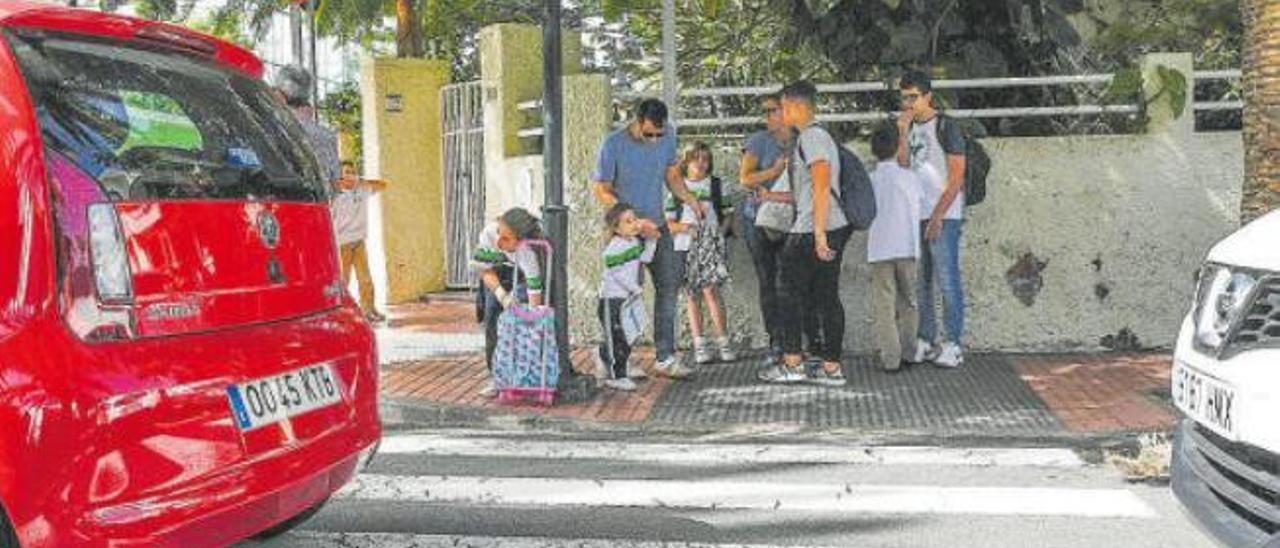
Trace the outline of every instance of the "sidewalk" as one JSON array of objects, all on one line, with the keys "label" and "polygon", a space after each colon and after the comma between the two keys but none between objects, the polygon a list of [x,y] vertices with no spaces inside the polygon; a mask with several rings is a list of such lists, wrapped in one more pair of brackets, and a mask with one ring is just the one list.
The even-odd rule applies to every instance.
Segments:
[{"label": "sidewalk", "polygon": [[[810,385],[767,385],[754,378],[760,357],[750,355],[735,363],[702,366],[694,379],[679,381],[660,379],[644,380],[633,394],[600,389],[590,401],[549,407],[502,405],[477,395],[487,378],[482,349],[483,339],[474,323],[474,311],[455,301],[437,300],[427,304],[395,308],[389,328],[380,330],[379,342],[418,340],[424,347],[398,346],[393,352],[400,360],[383,359],[383,405],[395,416],[413,422],[455,426],[504,421],[604,430],[615,429],[700,433],[734,430],[766,429],[815,432],[848,431],[877,436],[905,437],[1052,438],[1109,436],[1168,431],[1176,419],[1168,402],[1169,356],[1161,354],[1051,355],[972,354],[958,371],[919,365],[895,376],[883,374],[864,358],[854,357],[845,365],[850,384],[840,389]],[[572,356],[576,371],[587,373],[592,367],[588,348],[577,348]],[[461,335],[479,343],[468,349],[463,345],[426,347]],[[646,368],[653,366],[653,349],[641,347],[634,357]]]}]

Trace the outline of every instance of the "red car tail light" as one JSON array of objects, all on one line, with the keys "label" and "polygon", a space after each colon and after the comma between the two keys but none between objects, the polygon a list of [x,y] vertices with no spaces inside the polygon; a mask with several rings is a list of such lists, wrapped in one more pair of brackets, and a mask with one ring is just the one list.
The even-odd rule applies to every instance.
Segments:
[{"label": "red car tail light", "polygon": [[84,341],[97,342],[131,339],[136,333],[133,305],[133,290],[126,249],[115,208],[111,203],[100,203],[107,199],[96,183],[68,160],[55,153],[50,155],[49,166],[56,207],[59,249],[59,269],[63,316],[70,329]]}]

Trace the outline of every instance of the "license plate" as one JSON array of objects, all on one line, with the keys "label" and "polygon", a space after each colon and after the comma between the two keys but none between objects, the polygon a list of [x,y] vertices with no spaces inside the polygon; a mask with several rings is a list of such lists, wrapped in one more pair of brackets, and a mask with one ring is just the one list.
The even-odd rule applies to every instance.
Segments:
[{"label": "license plate", "polygon": [[1175,363],[1172,382],[1172,396],[1176,407],[1192,418],[1216,432],[1234,440],[1236,427],[1234,412],[1234,404],[1236,400],[1235,390],[1229,385],[1197,371],[1181,363]]},{"label": "license plate", "polygon": [[342,398],[336,377],[330,364],[320,364],[265,378],[229,386],[227,390],[230,406],[238,427],[243,431],[249,431],[340,402]]}]

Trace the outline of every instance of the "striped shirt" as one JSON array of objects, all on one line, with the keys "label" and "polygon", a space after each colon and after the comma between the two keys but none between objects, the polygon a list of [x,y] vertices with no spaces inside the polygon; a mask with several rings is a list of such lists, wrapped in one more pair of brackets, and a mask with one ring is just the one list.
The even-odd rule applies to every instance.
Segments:
[{"label": "striped shirt", "polygon": [[608,299],[624,299],[643,292],[641,264],[651,262],[656,250],[656,242],[633,237],[629,238],[615,235],[610,240],[603,252],[603,260],[605,268],[601,283],[600,297]]}]

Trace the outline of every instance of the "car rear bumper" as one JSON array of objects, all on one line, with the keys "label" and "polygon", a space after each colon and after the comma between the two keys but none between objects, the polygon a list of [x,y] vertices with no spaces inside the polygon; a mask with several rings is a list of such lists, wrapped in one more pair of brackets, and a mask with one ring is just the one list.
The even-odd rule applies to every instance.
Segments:
[{"label": "car rear bumper", "polygon": [[1248,458],[1248,454],[1268,458],[1260,450],[1225,441],[1197,428],[1194,421],[1186,418],[1178,427],[1175,434],[1172,461],[1172,486],[1174,493],[1200,527],[1225,545],[1235,547],[1280,547],[1280,500],[1275,489],[1280,485],[1280,478],[1272,467],[1254,465],[1259,461]]}]

